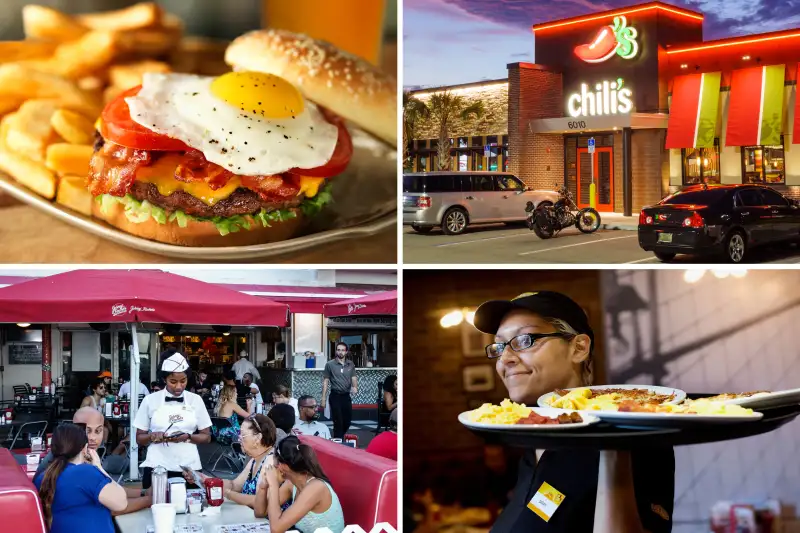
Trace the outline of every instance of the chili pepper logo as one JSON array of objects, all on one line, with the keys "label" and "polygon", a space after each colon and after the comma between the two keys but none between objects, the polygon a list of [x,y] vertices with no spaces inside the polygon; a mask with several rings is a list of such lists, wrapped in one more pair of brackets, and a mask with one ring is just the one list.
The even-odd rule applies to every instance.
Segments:
[{"label": "chili pepper logo", "polygon": [[614,17],[614,24],[602,28],[591,43],[578,46],[574,51],[577,57],[588,63],[600,63],[606,61],[616,54],[625,59],[632,59],[638,54],[637,29],[627,26],[627,20],[625,16]]}]

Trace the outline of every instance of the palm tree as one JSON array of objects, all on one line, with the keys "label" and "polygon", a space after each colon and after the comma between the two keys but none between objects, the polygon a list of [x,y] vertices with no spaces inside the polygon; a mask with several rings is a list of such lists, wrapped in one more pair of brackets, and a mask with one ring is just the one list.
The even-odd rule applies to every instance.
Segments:
[{"label": "palm tree", "polygon": [[416,136],[416,131],[420,120],[425,119],[429,116],[429,110],[425,103],[416,98],[410,93],[403,91],[403,128],[402,132],[403,136],[403,164],[404,168],[411,168],[411,155],[408,146],[409,142],[414,140]]},{"label": "palm tree", "polygon": [[437,123],[439,132],[437,153],[438,157],[438,170],[450,170],[451,162],[450,128],[454,120],[458,119],[465,121],[471,118],[481,118],[484,113],[484,105],[482,101],[476,101],[470,104],[461,96],[453,95],[449,90],[439,93],[433,94],[426,106],[429,114]]}]

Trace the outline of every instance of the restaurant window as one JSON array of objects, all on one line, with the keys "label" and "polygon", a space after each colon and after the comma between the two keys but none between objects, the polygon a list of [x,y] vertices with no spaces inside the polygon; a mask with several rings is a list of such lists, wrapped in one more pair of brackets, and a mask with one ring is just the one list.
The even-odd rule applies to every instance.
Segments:
[{"label": "restaurant window", "polygon": [[503,167],[502,171],[506,172],[508,171],[509,155],[509,135],[502,135],[502,145]]},{"label": "restaurant window", "polygon": [[427,171],[428,157],[429,156],[425,155],[419,154],[417,157],[417,164],[416,171],[419,172],[423,172]]},{"label": "restaurant window", "polygon": [[472,137],[472,146],[475,147],[481,147],[484,145],[483,138],[482,136],[476,136]]},{"label": "restaurant window", "polygon": [[489,171],[499,171],[499,159],[502,147],[498,146],[498,136],[486,136],[486,143],[488,150],[487,166]]},{"label": "restaurant window", "polygon": [[437,150],[438,148],[438,139],[432,139],[430,140],[429,141],[429,146],[431,150]]},{"label": "restaurant window", "polygon": [[457,142],[458,140],[458,145],[457,143],[458,148],[464,148],[468,147],[468,137],[458,137]]},{"label": "restaurant window", "polygon": [[743,183],[749,183],[772,184],[785,184],[785,155],[782,136],[780,146],[754,146],[742,148],[743,160]]},{"label": "restaurant window", "polygon": [[713,148],[682,149],[683,169],[683,184],[688,185],[708,183],[715,184],[720,184],[720,174],[719,163],[720,159],[719,144],[719,139],[715,139]]},{"label": "restaurant window", "polygon": [[321,353],[323,348],[323,318],[322,314],[301,313],[293,313],[293,337],[294,335],[293,352],[301,354],[307,351],[311,351],[315,353]]}]

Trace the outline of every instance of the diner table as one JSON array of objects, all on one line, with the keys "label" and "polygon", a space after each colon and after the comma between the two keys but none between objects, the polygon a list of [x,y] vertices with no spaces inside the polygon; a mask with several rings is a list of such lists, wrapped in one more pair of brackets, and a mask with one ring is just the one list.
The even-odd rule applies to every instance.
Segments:
[{"label": "diner table", "polygon": [[[266,524],[266,519],[256,518],[252,509],[247,506],[234,503],[226,500],[220,508],[220,513],[210,516],[202,516],[198,514],[176,514],[175,526],[195,524],[202,525],[204,533],[216,533],[218,526],[227,525],[261,523]],[[152,513],[150,507],[136,512],[115,517],[121,533],[146,533],[148,527],[153,525]]]}]

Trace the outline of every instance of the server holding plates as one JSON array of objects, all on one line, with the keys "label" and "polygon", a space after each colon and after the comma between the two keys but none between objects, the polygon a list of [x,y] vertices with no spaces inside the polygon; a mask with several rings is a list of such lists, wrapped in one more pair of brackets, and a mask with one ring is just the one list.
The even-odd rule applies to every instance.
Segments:
[{"label": "server holding plates", "polygon": [[201,396],[186,390],[190,371],[189,363],[181,353],[174,353],[162,362],[160,376],[165,385],[164,389],[146,396],[139,407],[134,423],[138,445],[147,447],[146,460],[142,463],[143,471],[142,488],[146,489],[151,486],[153,469],[159,466],[166,468],[169,477],[184,477],[180,466],[187,466],[199,471],[202,467],[197,446],[211,441],[210,428],[212,424]]}]

